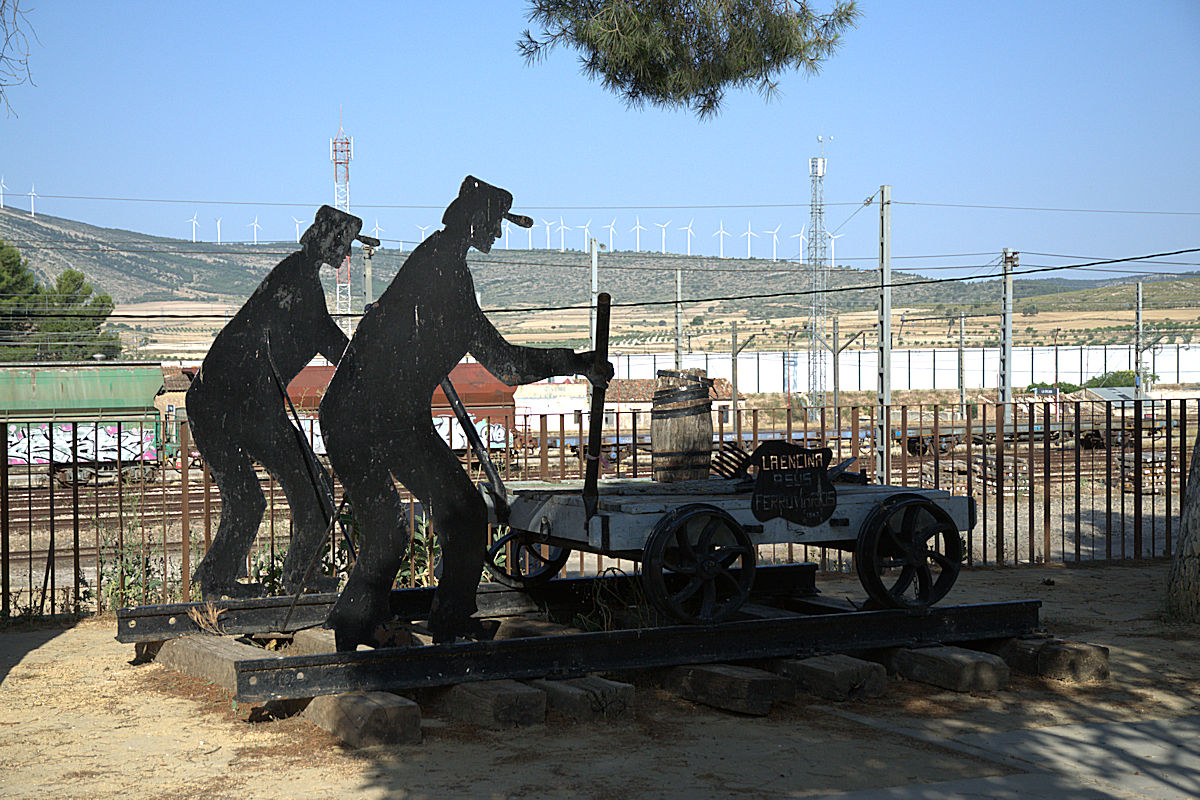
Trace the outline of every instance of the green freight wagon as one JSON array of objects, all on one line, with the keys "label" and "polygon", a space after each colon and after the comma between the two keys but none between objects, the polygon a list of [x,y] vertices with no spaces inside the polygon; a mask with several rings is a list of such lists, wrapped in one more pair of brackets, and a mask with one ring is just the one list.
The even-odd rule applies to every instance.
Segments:
[{"label": "green freight wagon", "polygon": [[155,479],[164,461],[164,430],[153,399],[163,388],[163,372],[160,364],[144,362],[87,362],[79,363],[24,363],[0,365],[0,421],[5,425],[5,459],[9,468],[55,478],[65,483],[76,479],[82,483],[122,480]]}]

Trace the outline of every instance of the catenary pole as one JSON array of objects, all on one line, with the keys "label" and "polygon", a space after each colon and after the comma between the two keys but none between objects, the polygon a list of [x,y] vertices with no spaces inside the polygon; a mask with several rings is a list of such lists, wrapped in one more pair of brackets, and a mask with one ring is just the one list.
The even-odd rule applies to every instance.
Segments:
[{"label": "catenary pole", "polygon": [[676,330],[675,343],[675,370],[682,370],[683,364],[683,334],[682,285],[682,260],[677,260],[675,272],[676,282],[675,323]]},{"label": "catenary pole", "polygon": [[1000,356],[1000,385],[1001,393],[1000,400],[1003,405],[1001,423],[1006,424],[1012,397],[1012,374],[1013,364],[1012,360],[1013,324],[1013,272],[1018,262],[1019,254],[1008,248],[1003,249],[1003,293],[1001,313],[1002,317],[1002,340]]},{"label": "catenary pole", "polygon": [[879,262],[880,275],[878,313],[878,365],[877,398],[878,413],[876,435],[876,481],[881,484],[887,483],[890,472],[890,424],[891,388],[891,224],[890,216],[891,185],[882,185],[880,189]]}]

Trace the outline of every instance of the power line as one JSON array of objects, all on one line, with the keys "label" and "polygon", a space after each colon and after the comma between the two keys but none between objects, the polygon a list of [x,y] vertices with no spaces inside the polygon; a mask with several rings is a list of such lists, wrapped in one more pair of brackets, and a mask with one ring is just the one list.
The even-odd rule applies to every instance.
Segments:
[{"label": "power line", "polygon": [[[581,205],[533,204],[521,202],[521,208],[533,210],[710,210],[748,208],[807,208],[809,203],[673,204],[599,204]],[[220,200],[132,197],[89,195],[39,194],[39,198],[84,201],[204,205],[287,207],[317,207],[323,204],[308,202]],[[355,208],[444,211],[446,205],[363,203],[355,202]],[[825,204],[828,205],[858,205],[857,200]]]},{"label": "power line", "polygon": [[[1013,274],[1019,276],[1084,268],[1199,252],[1200,248],[1190,248],[1138,256],[1103,260],[1083,264],[1051,266],[1026,269]],[[687,304],[698,304],[758,299],[778,299],[813,295],[813,290],[795,290],[782,292],[760,293],[685,299]],[[485,309],[485,313],[500,314],[576,310],[589,310],[591,305],[568,305],[564,306],[551,306]],[[226,318],[224,314],[216,315],[182,314],[174,315],[114,314],[107,318],[154,319],[174,318],[183,319]],[[963,277],[944,277],[892,283],[890,288],[900,288],[968,281]],[[612,303],[614,307],[633,308],[669,305],[675,305],[675,300]],[[829,294],[851,292],[860,292],[877,288],[873,285],[829,288],[822,292]],[[94,316],[94,314],[49,314],[40,316],[64,317],[75,316]],[[334,317],[353,317],[359,314],[335,314]]]},{"label": "power line", "polygon": [[893,205],[904,205],[934,207],[947,207],[980,209],[1072,213],[1130,214],[1137,215],[1161,215],[1200,216],[1200,211],[1129,210],[1113,209],[1097,209],[995,205],[955,203],[943,203],[912,201],[893,201]]}]

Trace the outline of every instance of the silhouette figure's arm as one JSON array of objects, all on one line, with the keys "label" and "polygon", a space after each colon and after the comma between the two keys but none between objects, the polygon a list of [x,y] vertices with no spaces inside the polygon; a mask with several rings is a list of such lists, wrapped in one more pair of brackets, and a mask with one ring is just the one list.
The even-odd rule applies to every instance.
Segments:
[{"label": "silhouette figure's arm", "polygon": [[345,333],[327,313],[323,313],[321,324],[319,322],[317,351],[332,364],[337,365],[348,343],[348,339]]},{"label": "silhouette figure's arm", "polygon": [[520,346],[509,343],[496,329],[480,309],[476,309],[472,317],[474,331],[469,349],[490,372],[506,384],[512,386],[535,382],[551,376],[580,374],[585,375],[592,369],[590,354],[578,353],[568,348],[541,348]]}]

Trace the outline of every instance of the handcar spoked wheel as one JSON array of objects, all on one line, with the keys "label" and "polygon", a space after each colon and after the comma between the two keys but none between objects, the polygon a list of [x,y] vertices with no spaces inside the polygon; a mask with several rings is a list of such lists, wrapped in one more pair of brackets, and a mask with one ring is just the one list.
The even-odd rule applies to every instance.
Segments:
[{"label": "handcar spoked wheel", "polygon": [[962,541],[955,523],[944,509],[926,498],[914,495],[902,495],[885,500],[866,522],[855,546],[855,567],[861,582],[872,600],[887,608],[925,608],[944,598],[958,576],[963,555]]},{"label": "handcar spoked wheel", "polygon": [[642,580],[648,596],[659,610],[682,622],[694,624],[711,624],[729,619],[749,596],[756,562],[756,551],[745,531],[726,511],[704,504],[689,504],[672,510],[657,523],[646,544],[642,560]]},{"label": "handcar spoked wheel", "polygon": [[538,543],[530,533],[509,528],[491,545],[487,552],[485,567],[495,581],[504,585],[516,588],[528,588],[542,584],[555,577],[566,563],[571,549]]}]

